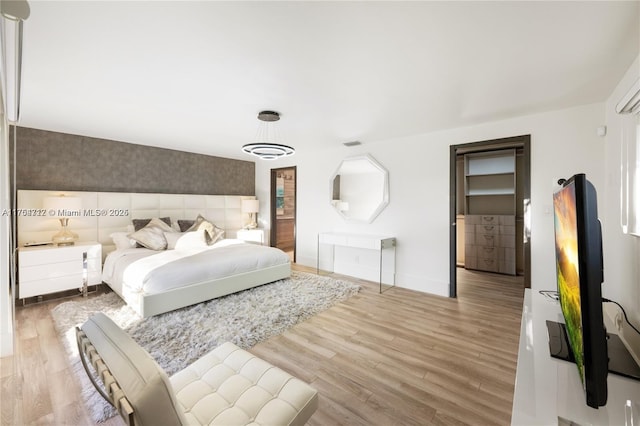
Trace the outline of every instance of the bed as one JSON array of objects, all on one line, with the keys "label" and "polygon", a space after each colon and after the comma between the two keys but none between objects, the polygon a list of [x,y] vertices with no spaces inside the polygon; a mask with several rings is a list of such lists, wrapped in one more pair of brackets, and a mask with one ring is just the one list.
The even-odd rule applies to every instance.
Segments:
[{"label": "bed", "polygon": [[223,239],[209,246],[158,251],[142,248],[126,248],[113,251],[107,256],[103,269],[103,280],[133,309],[143,317],[148,317],[240,291],[289,277],[291,271],[289,256],[277,248],[252,244],[234,239]]},{"label": "bed", "polygon": [[[82,214],[71,218],[69,227],[79,235],[79,241],[96,241],[101,244],[105,263],[103,269],[103,280],[137,312],[144,318],[289,277],[291,270],[289,257],[279,249],[245,243],[235,239],[237,231],[250,222],[250,216],[241,210],[242,199],[255,199],[254,196],[183,194],[117,193],[70,191],[18,190],[18,204],[20,208],[41,209],[45,197],[62,194],[81,198]],[[224,240],[210,244],[196,244],[191,240],[187,247],[159,250],[117,246],[114,234],[129,234],[136,230],[129,229],[137,220],[153,218],[170,218],[173,229],[168,230],[171,237],[184,229],[176,229],[179,222],[192,220],[201,215],[207,218],[224,232]],[[47,241],[59,228],[59,220],[50,217],[18,216],[18,243],[22,245],[29,241]],[[170,284],[144,283],[144,277],[153,270],[157,270],[156,275],[169,274],[174,277]],[[199,276],[192,265],[200,257],[200,264],[213,268],[217,273],[201,271]],[[226,267],[220,266],[222,258],[234,257],[238,260],[235,265],[231,260]],[[218,261],[203,260],[206,256],[219,257]],[[179,266],[173,272],[170,265]],[[187,281],[183,275],[192,275]],[[134,282],[134,275],[141,281]]]},{"label": "bed", "polygon": [[143,317],[152,316],[288,277],[290,273],[290,261],[287,254],[276,248],[252,244],[236,239],[226,239],[224,230],[200,214],[193,220],[173,220],[169,217],[132,220],[133,229],[123,232],[115,232],[110,235],[117,249],[107,256],[104,264],[102,278],[130,307]]}]

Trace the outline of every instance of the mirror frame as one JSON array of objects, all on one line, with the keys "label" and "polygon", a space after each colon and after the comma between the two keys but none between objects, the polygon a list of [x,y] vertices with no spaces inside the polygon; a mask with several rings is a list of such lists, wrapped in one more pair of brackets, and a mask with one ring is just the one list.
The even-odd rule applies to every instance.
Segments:
[{"label": "mirror frame", "polygon": [[335,177],[339,175],[340,170],[346,161],[365,160],[385,175],[384,176],[383,189],[383,198],[376,209],[365,219],[355,218],[349,217],[341,211],[332,203],[331,204],[336,212],[347,221],[361,223],[372,223],[377,216],[384,210],[389,203],[389,174],[386,168],[383,166],[369,154],[364,154],[343,159],[332,175],[329,181],[330,191],[329,189],[330,198],[330,202],[333,201],[332,198]]}]

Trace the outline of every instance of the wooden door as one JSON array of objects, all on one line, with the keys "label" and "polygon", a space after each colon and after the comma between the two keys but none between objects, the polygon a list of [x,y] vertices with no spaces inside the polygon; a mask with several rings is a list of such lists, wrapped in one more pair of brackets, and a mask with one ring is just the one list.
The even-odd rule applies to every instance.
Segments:
[{"label": "wooden door", "polygon": [[296,236],[296,216],[297,212],[296,193],[296,166],[284,168],[274,169],[271,170],[271,232],[270,236],[271,246],[279,248],[289,254],[293,262],[295,262]]}]

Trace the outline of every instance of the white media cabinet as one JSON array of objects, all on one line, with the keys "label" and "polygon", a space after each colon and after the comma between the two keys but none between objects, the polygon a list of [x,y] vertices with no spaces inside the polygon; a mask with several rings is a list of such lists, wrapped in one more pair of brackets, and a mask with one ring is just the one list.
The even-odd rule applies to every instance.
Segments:
[{"label": "white media cabinet", "polygon": [[549,355],[548,337],[546,321],[564,322],[558,302],[538,293],[536,290],[526,289],[524,299],[513,406],[511,423],[516,426],[529,425],[533,426],[574,424],[581,425],[637,425],[640,418],[640,381],[609,373],[607,382],[608,386],[608,398],[606,406],[595,409],[586,405],[585,397],[575,364],[553,358]]}]

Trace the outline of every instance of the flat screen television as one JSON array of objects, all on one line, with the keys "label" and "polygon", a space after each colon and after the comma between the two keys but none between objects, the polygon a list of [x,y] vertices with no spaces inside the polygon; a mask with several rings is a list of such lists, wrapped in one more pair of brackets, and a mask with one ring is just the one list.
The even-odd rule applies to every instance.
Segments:
[{"label": "flat screen television", "polygon": [[558,297],[565,324],[566,338],[585,392],[587,405],[596,408],[606,405],[607,399],[607,383],[608,367],[607,334],[604,326],[601,289],[603,273],[602,234],[597,211],[596,190],[583,174],[576,174],[564,182],[561,188],[554,193],[553,198],[554,203],[555,245]]}]

